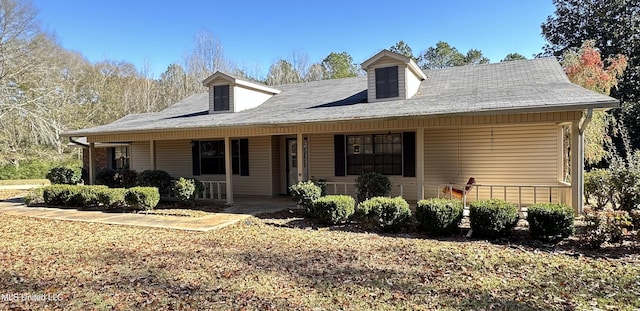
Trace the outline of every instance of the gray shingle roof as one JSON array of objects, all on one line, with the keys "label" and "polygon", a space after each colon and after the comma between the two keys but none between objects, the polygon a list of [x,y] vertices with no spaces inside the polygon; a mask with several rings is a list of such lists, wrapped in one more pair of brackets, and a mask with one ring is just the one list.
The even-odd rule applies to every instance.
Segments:
[{"label": "gray shingle roof", "polygon": [[111,133],[197,128],[253,126],[362,119],[370,119],[409,116],[430,116],[463,114],[494,113],[506,111],[557,111],[590,108],[602,108],[615,107],[619,104],[616,99],[587,90],[570,82],[558,62],[553,57],[531,60],[446,68],[424,71],[428,78],[422,82],[416,95],[409,99],[367,103],[367,81],[365,77],[329,80],[277,86],[282,92],[256,108],[234,113],[207,114],[208,106],[208,93],[192,95],[160,112],[130,115],[110,124],[68,132],[64,136],[81,136]]}]

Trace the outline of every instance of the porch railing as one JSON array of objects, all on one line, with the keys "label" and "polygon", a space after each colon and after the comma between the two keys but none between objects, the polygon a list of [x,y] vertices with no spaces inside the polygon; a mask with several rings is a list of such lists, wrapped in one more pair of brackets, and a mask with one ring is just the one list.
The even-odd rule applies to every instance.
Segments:
[{"label": "porch railing", "polygon": [[218,199],[216,200],[226,199],[226,181],[201,181],[204,186],[204,190],[202,194],[197,199],[206,199],[213,200]]},{"label": "porch railing", "polygon": [[[484,199],[500,199],[516,203],[519,209],[529,205],[543,202],[550,203],[555,202],[569,204],[571,196],[570,191],[572,185],[561,182],[559,184],[549,185],[518,185],[496,184],[474,184],[462,197],[465,208],[469,199],[473,199],[477,200]],[[437,189],[438,197],[447,197],[452,198],[452,193],[444,194],[441,191],[446,187],[451,187],[459,189],[463,189],[468,185],[450,184],[440,184]]]}]

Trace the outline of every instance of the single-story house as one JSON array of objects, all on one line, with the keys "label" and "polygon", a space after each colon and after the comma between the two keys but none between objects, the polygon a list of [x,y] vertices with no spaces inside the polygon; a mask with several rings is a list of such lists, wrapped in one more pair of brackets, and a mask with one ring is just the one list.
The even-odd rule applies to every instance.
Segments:
[{"label": "single-story house", "polygon": [[[361,172],[375,171],[388,175],[394,186],[392,195],[401,195],[409,200],[441,196],[443,187],[449,184],[462,189],[469,178],[473,177],[477,182],[466,194],[465,200],[492,198],[506,199],[524,206],[536,202],[562,202],[572,205],[578,213],[582,210],[583,133],[594,110],[618,107],[618,100],[583,88],[570,82],[556,59],[546,58],[429,70],[421,70],[412,59],[384,49],[361,64],[366,76],[277,86],[271,87],[222,72],[215,73],[203,81],[208,93],[193,95],[159,112],[129,115],[110,124],[67,132],[62,135],[72,138],[86,137],[90,177],[95,177],[97,149],[119,147],[118,155],[126,157],[128,167],[135,170],[162,169],[176,177],[196,177],[207,184],[206,198],[224,198],[231,204],[235,195],[278,196],[287,193],[288,186],[300,180],[321,179],[327,181],[329,193],[354,193],[354,181]],[[115,158],[115,149],[105,152]],[[573,176],[567,180],[568,165]]]}]

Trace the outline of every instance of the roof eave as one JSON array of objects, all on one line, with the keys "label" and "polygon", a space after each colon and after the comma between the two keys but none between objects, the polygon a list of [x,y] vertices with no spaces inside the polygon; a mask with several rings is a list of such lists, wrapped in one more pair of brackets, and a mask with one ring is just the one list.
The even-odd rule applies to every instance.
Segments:
[{"label": "roof eave", "polygon": [[[592,109],[607,110],[620,107],[620,101],[616,100],[604,100],[587,103],[567,105],[549,106],[520,107],[512,108],[486,109],[464,112],[453,112],[443,113],[423,114],[376,116],[352,118],[338,118],[334,119],[314,120],[295,122],[271,123],[260,123],[240,125],[219,125],[212,127],[222,128],[229,128],[271,126],[288,126],[305,123],[339,122],[343,121],[362,120],[380,120],[396,118],[413,117],[431,117],[454,116],[463,116],[489,114],[508,114],[529,113],[552,112],[571,111]],[[212,126],[207,126],[203,127],[163,128],[152,129],[130,130],[99,132],[88,132],[80,130],[61,133],[60,136],[65,137],[98,136],[96,135],[114,135],[136,133],[163,132],[168,132],[208,128]]]}]

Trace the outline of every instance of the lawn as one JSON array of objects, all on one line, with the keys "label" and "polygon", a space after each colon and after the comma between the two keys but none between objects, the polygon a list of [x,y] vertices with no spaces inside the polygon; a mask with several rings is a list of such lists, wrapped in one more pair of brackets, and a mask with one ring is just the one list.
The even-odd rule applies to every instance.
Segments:
[{"label": "lawn", "polygon": [[49,185],[50,183],[51,182],[47,179],[20,179],[16,180],[0,180],[0,186],[11,185]]},{"label": "lawn", "polygon": [[382,235],[344,231],[343,227],[319,228],[305,225],[301,219],[281,215],[252,218],[237,225],[207,233],[59,221],[2,215],[0,220],[0,294],[48,294],[61,300],[45,302],[0,302],[0,308],[111,310],[141,309],[152,310],[236,310],[240,309],[307,310],[422,310],[442,309],[527,310],[615,309],[630,310],[640,308],[640,267],[636,249],[628,250],[634,255],[613,259],[586,256],[575,252],[559,252],[550,247],[535,247],[524,245],[494,244],[483,241],[466,241],[462,238],[439,240],[407,235]]}]

